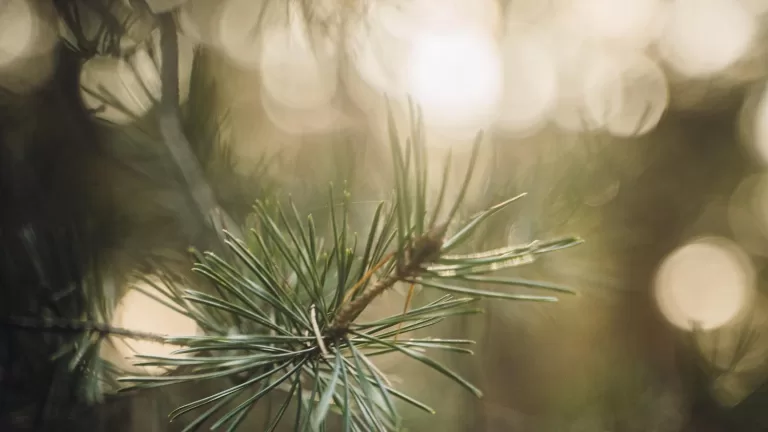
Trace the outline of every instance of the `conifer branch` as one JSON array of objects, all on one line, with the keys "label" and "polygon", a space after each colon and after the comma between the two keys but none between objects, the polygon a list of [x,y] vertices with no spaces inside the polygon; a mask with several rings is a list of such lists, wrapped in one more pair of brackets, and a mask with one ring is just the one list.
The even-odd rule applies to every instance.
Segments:
[{"label": "conifer branch", "polygon": [[185,217],[187,234],[193,239],[199,238],[199,226],[209,225],[217,231],[225,227],[230,230],[239,231],[238,227],[219,205],[212,189],[206,179],[199,162],[194,154],[190,143],[183,130],[179,105],[179,58],[178,35],[175,21],[172,12],[158,14],[161,37],[160,44],[161,66],[161,98],[158,111],[158,122],[161,135],[168,150],[183,178],[189,198],[196,210],[202,224],[194,223]]},{"label": "conifer branch", "polygon": [[406,251],[406,260],[397,266],[393,273],[381,279],[365,290],[362,294],[340,308],[329,327],[329,332],[333,335],[340,335],[348,331],[350,325],[370,304],[373,300],[398,282],[407,280],[418,275],[419,271],[438,257],[447,229],[447,224],[435,228],[430,232],[419,238]]},{"label": "conifer branch", "polygon": [[[289,393],[284,406],[294,399],[303,409],[296,417],[295,430],[316,430],[325,424],[331,403],[340,409],[347,430],[398,430],[400,420],[392,399],[397,398],[430,413],[434,410],[395,389],[370,358],[395,351],[416,360],[447,377],[479,397],[482,391],[428,355],[429,350],[472,353],[462,346],[473,341],[454,339],[402,339],[397,336],[436,324],[449,317],[482,312],[470,306],[479,297],[520,301],[554,302],[558,297],[479,289],[478,285],[489,284],[499,288],[517,286],[572,294],[571,290],[551,283],[491,275],[501,270],[529,264],[541,255],[578,245],[582,240],[573,237],[505,247],[473,253],[456,254],[454,250],[468,246],[478,226],[522,197],[516,196],[475,215],[451,229],[471,179],[481,139],[476,141],[465,179],[445,221],[438,226],[435,221],[445,195],[441,193],[433,209],[426,209],[426,154],[418,115],[413,115],[411,138],[402,150],[394,122],[390,115],[390,131],[395,190],[393,202],[377,206],[363,250],[358,247],[357,238],[348,233],[348,194],[338,215],[333,194],[329,195],[332,241],[326,246],[319,237],[311,214],[305,222],[292,202],[287,213],[280,204],[258,202],[254,207],[254,224],[248,239],[225,232],[226,242],[238,262],[230,263],[210,252],[200,256],[194,270],[215,284],[219,296],[171,286],[166,295],[209,331],[205,336],[167,337],[166,343],[185,346],[173,356],[143,356],[145,366],[184,367],[184,376],[126,377],[119,379],[141,388],[221,377],[236,377],[240,383],[229,389],[175,409],[172,418],[209,404],[216,404],[191,423],[198,426],[251,385],[261,385],[250,398],[220,417],[216,426],[227,424],[234,431],[248,408],[281,382]],[[399,281],[447,293],[429,304],[371,322],[356,322],[377,297]],[[311,384],[310,392],[299,390],[304,382]],[[280,420],[280,414],[272,420],[275,426]],[[235,322],[237,332],[229,331]]]},{"label": "conifer branch", "polygon": [[108,336],[112,336],[137,340],[143,340],[162,343],[166,342],[168,336],[160,334],[154,333],[135,331],[98,322],[48,318],[40,318],[13,316],[7,316],[5,317],[0,317],[0,325],[20,330],[39,331],[51,333],[64,333],[69,334],[92,333],[96,333],[103,337]]}]

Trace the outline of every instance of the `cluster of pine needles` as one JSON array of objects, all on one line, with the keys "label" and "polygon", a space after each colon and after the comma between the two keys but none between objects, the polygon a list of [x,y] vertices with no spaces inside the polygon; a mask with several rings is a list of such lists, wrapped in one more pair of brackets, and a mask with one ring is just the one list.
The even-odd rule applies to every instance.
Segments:
[{"label": "cluster of pine needles", "polygon": [[[140,365],[167,368],[173,372],[159,376],[126,376],[119,379],[131,385],[125,389],[148,388],[226,377],[234,378],[239,384],[173,410],[171,420],[192,411],[204,410],[185,427],[187,431],[213,420],[212,430],[235,430],[257,402],[277,389],[286,396],[270,420],[269,432],[291,416],[295,430],[324,430],[331,411],[338,413],[343,431],[398,431],[401,422],[396,403],[405,403],[432,414],[432,408],[396,389],[385,374],[376,367],[373,357],[396,352],[441,373],[478,396],[482,392],[453,371],[430,357],[430,349],[472,354],[472,340],[398,337],[436,324],[449,317],[482,312],[475,303],[482,297],[522,301],[556,301],[557,297],[510,293],[498,289],[512,285],[571,294],[567,288],[548,283],[494,275],[500,270],[533,262],[538,255],[580,244],[580,238],[539,241],[468,254],[457,253],[484,221],[516,201],[521,195],[498,204],[460,223],[455,221],[474,172],[482,134],[475,141],[465,178],[453,204],[445,203],[450,157],[445,165],[441,191],[427,210],[427,160],[419,111],[411,108],[410,136],[402,146],[391,114],[389,125],[395,188],[391,201],[381,202],[374,212],[367,237],[361,242],[348,228],[348,193],[339,212],[330,188],[332,241],[327,244],[320,238],[312,216],[302,217],[294,204],[255,203],[254,225],[244,239],[227,233],[225,241],[234,259],[225,259],[213,253],[198,253],[194,270],[214,284],[216,295],[184,288],[169,282],[146,294],[195,320],[205,335],[163,338],[165,343],[184,347],[167,356],[139,355]],[[370,322],[359,322],[358,317],[376,297],[401,282],[410,287],[404,312]],[[440,291],[445,295],[421,307],[408,309],[416,286]],[[231,408],[239,397],[242,402]]]}]

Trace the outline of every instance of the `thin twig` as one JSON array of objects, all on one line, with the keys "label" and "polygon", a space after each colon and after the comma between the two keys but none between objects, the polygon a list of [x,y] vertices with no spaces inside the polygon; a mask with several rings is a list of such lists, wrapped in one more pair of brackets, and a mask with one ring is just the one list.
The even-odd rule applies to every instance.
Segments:
[{"label": "thin twig", "polygon": [[54,333],[83,333],[92,332],[100,334],[102,336],[111,336],[164,343],[167,337],[160,334],[135,331],[106,324],[94,322],[60,319],[8,316],[6,317],[0,317],[0,325],[16,329]]},{"label": "thin twig", "polygon": [[369,280],[371,276],[389,261],[394,255],[394,253],[390,253],[380,260],[381,261],[365,273],[365,274],[348,292],[345,296],[342,303],[346,303],[350,298],[352,298],[359,289],[362,286]]},{"label": "thin twig", "polygon": [[385,291],[393,286],[396,282],[415,277],[422,270],[423,266],[432,262],[439,258],[448,224],[443,224],[414,240],[407,246],[401,259],[397,264],[395,272],[388,275],[367,288],[358,296],[348,303],[344,304],[337,312],[329,327],[328,331],[335,336],[346,333],[350,325],[368,306],[373,300]]}]

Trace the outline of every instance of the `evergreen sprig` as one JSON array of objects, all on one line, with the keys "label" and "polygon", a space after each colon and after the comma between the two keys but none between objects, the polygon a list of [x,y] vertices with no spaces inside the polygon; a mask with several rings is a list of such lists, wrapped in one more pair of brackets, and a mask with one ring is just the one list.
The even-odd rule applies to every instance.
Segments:
[{"label": "evergreen sprig", "polygon": [[[443,212],[447,174],[435,204],[427,208],[427,159],[419,112],[411,108],[411,136],[402,146],[391,114],[389,124],[395,187],[392,201],[378,204],[367,236],[362,243],[347,227],[349,195],[345,194],[341,211],[336,211],[332,187],[330,197],[332,240],[325,245],[311,215],[304,219],[293,203],[258,202],[254,207],[255,225],[243,240],[227,232],[225,242],[238,262],[230,262],[213,253],[200,254],[194,270],[214,284],[218,296],[169,284],[162,292],[166,303],[196,320],[206,335],[164,338],[166,343],[184,347],[167,356],[138,356],[145,366],[161,366],[175,371],[165,376],[132,376],[119,379],[139,389],[224,377],[238,378],[239,384],[176,409],[170,414],[171,420],[191,411],[206,408],[185,430],[192,430],[218,415],[211,429],[235,430],[256,402],[278,389],[288,393],[267,430],[274,430],[284,417],[291,402],[295,402],[295,430],[318,430],[323,428],[330,410],[340,413],[344,431],[396,430],[401,422],[395,404],[396,399],[431,413],[433,409],[398,390],[376,367],[372,357],[397,352],[434,369],[480,397],[482,392],[455,372],[428,356],[431,349],[471,354],[469,340],[421,338],[400,338],[400,334],[431,326],[449,317],[480,312],[475,303],[479,297],[552,302],[558,298],[476,288],[475,285],[519,286],[562,293],[572,293],[568,288],[543,282],[495,276],[499,270],[533,262],[538,255],[578,245],[582,240],[574,237],[501,248],[477,253],[457,254],[453,252],[465,245],[480,224],[521,198],[516,196],[457,224],[456,219],[474,173],[482,135],[477,136],[463,184],[455,201]],[[443,291],[445,295],[424,306],[370,322],[358,322],[358,318],[375,298],[399,282]],[[225,411],[225,405],[245,397],[238,405]]]}]

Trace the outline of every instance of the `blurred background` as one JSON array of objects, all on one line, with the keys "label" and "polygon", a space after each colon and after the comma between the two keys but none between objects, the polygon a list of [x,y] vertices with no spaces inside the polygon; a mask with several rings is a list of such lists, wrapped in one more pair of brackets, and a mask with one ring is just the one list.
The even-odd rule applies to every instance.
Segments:
[{"label": "blurred background", "polygon": [[[155,13],[172,11],[179,30],[179,86],[185,132],[218,199],[238,223],[244,222],[254,199],[271,194],[292,195],[303,212],[323,214],[328,181],[347,184],[353,195],[353,223],[362,230],[389,187],[385,94],[405,137],[409,96],[422,108],[436,189],[445,153],[453,152],[457,183],[476,133],[485,130],[480,166],[467,203],[471,212],[523,191],[529,195],[496,220],[479,241],[490,247],[574,234],[587,240],[583,246],[547,256],[513,274],[567,284],[580,292],[555,304],[523,304],[484,300],[485,313],[440,326],[440,334],[477,340],[473,358],[443,358],[486,392],[479,401],[441,377],[399,358],[385,358],[380,366],[403,388],[438,409],[435,416],[404,410],[408,431],[698,432],[768,431],[768,282],[765,271],[768,254],[768,0],[78,0],[3,0],[0,4],[0,247],[2,251],[0,313],[40,314],[51,295],[98,274],[116,325],[143,331],[186,334],[197,332],[195,325],[130,290],[131,273],[152,273],[144,261],[149,255],[183,272],[185,200],[180,182],[173,175],[154,120],[162,88]],[[55,339],[1,328],[2,430],[182,430],[184,423],[167,423],[167,413],[180,404],[208,394],[217,383],[108,398],[98,406],[84,406],[57,389],[67,372],[48,360]],[[164,345],[103,344],[99,355],[129,368],[132,352],[170,352]],[[388,314],[403,308],[403,289],[382,296],[371,313]],[[67,304],[74,315],[90,297],[84,294]],[[263,422],[257,409],[247,430],[261,430]]]}]

